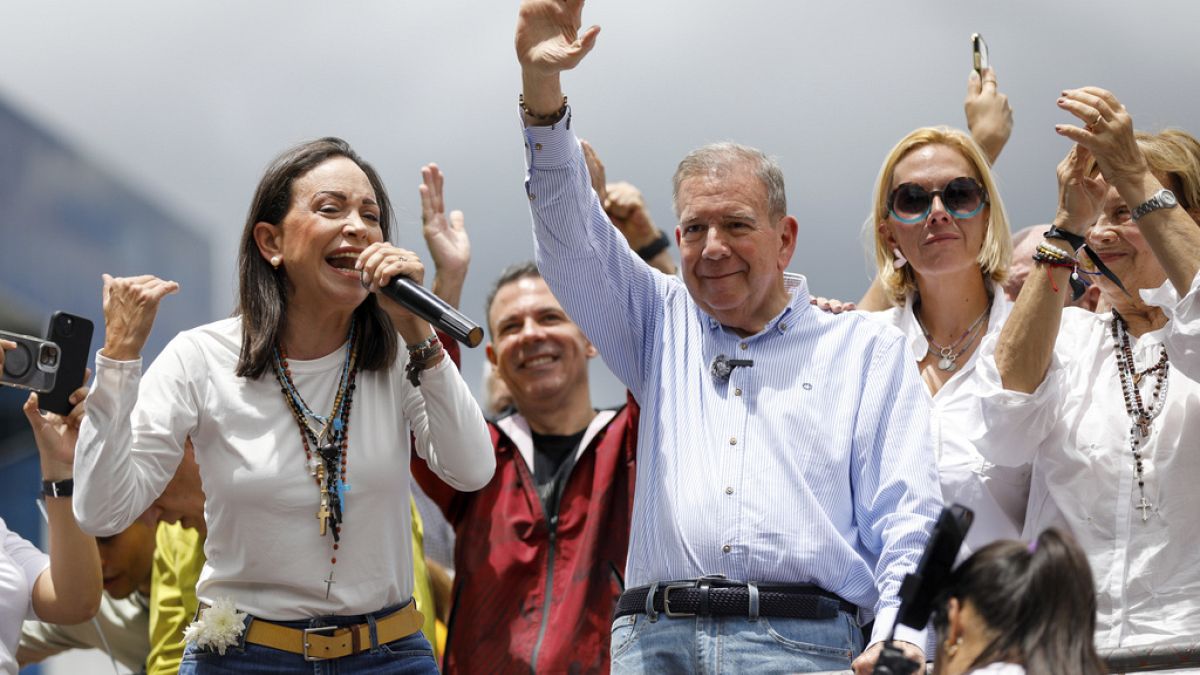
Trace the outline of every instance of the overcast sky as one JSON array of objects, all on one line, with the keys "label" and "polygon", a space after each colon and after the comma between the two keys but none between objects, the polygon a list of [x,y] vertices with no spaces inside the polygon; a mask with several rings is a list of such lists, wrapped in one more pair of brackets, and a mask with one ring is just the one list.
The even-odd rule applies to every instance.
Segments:
[{"label": "overcast sky", "polygon": [[[254,186],[269,159],[296,142],[324,135],[342,135],[382,172],[398,211],[398,244],[423,250],[419,234],[418,167],[435,160],[445,169],[448,206],[465,210],[475,252],[463,308],[479,321],[488,284],[504,266],[533,254],[516,109],[519,73],[512,47],[516,0],[362,1],[262,0],[4,1],[4,40],[0,42],[0,96],[212,238],[215,306],[210,320],[232,310],[236,244]],[[669,179],[676,162],[690,148],[714,140],[735,139],[779,156],[786,172],[790,210],[801,222],[801,244],[790,269],[806,274],[815,293],[854,300],[869,282],[858,232],[883,155],[901,136],[919,125],[963,125],[962,105],[970,64],[969,35],[977,30],[987,38],[1000,83],[1015,108],[1015,133],[996,168],[1014,227],[1048,221],[1055,205],[1054,166],[1069,148],[1052,130],[1067,118],[1053,104],[1061,88],[1093,84],[1112,88],[1146,130],[1176,125],[1200,134],[1200,2],[1174,1],[837,2],[677,0],[646,2],[592,0],[583,21],[603,26],[596,49],[563,83],[575,110],[575,129],[597,147],[613,180],[626,179],[643,188],[659,226],[670,229]],[[596,404],[617,404],[623,397],[611,377],[595,379]],[[481,348],[465,358],[468,380],[476,387],[483,356]]]}]

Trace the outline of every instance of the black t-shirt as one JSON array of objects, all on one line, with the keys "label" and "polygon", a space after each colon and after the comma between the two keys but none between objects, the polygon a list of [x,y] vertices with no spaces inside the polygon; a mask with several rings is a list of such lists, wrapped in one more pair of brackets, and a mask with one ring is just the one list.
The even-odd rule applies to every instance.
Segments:
[{"label": "black t-shirt", "polygon": [[538,492],[548,519],[552,521],[556,518],[563,487],[574,463],[575,455],[586,431],[586,429],[571,435],[547,435],[531,432],[533,441],[534,455],[533,473]]}]

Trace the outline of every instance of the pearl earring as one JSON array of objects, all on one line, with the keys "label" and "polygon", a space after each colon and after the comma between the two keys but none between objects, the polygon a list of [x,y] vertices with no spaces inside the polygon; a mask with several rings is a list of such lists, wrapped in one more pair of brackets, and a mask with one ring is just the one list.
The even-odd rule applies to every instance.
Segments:
[{"label": "pearl earring", "polygon": [[899,270],[909,263],[898,247],[894,247],[892,250],[894,257],[892,265],[894,269]]},{"label": "pearl earring", "polygon": [[279,267],[282,261],[280,256],[273,256],[270,260],[270,264],[275,268]]}]

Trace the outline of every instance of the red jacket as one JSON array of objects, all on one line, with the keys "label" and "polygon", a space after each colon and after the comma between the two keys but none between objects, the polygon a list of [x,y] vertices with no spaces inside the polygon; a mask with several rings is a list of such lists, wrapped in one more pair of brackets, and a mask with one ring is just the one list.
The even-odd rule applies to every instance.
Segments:
[{"label": "red jacket", "polygon": [[522,454],[522,448],[532,456],[532,443],[527,424],[516,413],[489,424],[498,465],[491,483],[475,493],[460,493],[439,480],[415,454],[411,470],[424,491],[438,504],[456,533],[454,597],[443,667],[446,673],[607,673],[612,615],[623,585],[634,490],[638,408],[631,398],[620,411],[602,411],[584,437],[583,447],[564,487],[556,525],[547,522],[528,460]]}]

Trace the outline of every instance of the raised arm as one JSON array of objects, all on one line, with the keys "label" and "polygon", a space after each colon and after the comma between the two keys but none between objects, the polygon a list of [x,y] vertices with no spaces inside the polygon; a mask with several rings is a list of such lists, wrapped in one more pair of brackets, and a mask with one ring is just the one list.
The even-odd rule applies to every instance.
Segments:
[{"label": "raised arm", "polygon": [[560,72],[574,68],[593,47],[600,29],[596,25],[580,32],[584,0],[523,0],[520,7],[516,35],[516,50],[522,70],[523,98],[527,124],[543,124],[563,107],[563,95],[560,79]]},{"label": "raised arm", "polygon": [[593,146],[586,141],[580,141],[594,190],[606,214],[628,243],[630,248],[651,266],[667,275],[675,275],[677,270],[670,252],[670,241],[665,232],[655,227],[640,189],[627,182],[608,183],[605,168]]},{"label": "raised arm", "polygon": [[[1027,279],[1002,330],[995,352],[995,360],[1004,388],[1030,394],[1041,384],[1049,367],[1058,333],[1066,296],[1071,292],[1069,284],[1070,269],[1038,262]],[[1096,178],[1087,175],[1091,155],[1086,148],[1076,145],[1058,166],[1059,204],[1054,223],[1055,228],[1082,236],[1097,218],[1104,188]],[[1072,246],[1061,238],[1047,240],[1062,250],[1075,254]]]},{"label": "raised arm", "polygon": [[[1058,102],[1059,107],[1073,114],[1085,123],[1085,127],[1063,124],[1056,127],[1058,133],[1087,148],[1095,158],[1101,172],[1108,184],[1116,188],[1125,204],[1134,211],[1164,187],[1150,169],[1137,143],[1130,114],[1111,92],[1095,86],[1064,91]],[[1139,229],[1180,296],[1187,294],[1200,267],[1200,229],[1195,218],[1200,214],[1190,214],[1181,207],[1154,210],[1136,220]]]},{"label": "raised arm", "polygon": [[141,393],[141,353],[152,328],[159,304],[165,296],[178,291],[178,284],[148,275],[128,278],[115,278],[104,274],[103,302],[105,321],[105,342],[96,358],[97,372],[82,424],[74,462],[75,478],[74,512],[81,526],[88,532],[99,535],[112,535],[124,530],[161,492],[173,474],[183,450],[183,433],[177,440],[159,436],[141,452],[134,452],[133,414],[142,394],[156,408],[155,422],[162,430],[176,423],[174,402],[183,395],[182,386],[176,379],[163,383],[154,391]]},{"label": "raised arm", "polygon": [[[91,619],[99,608],[102,588],[100,559],[95,539],[81,531],[72,512],[72,495],[46,496],[45,503],[48,520],[50,566],[38,576],[32,590],[32,606],[40,619],[49,623],[74,624]],[[80,388],[69,396],[74,408],[68,417],[39,412],[37,394],[30,395],[23,408],[32,430],[39,453],[43,480],[57,483],[73,477],[73,454],[87,394],[86,388]]]},{"label": "raised arm", "polygon": [[988,68],[983,70],[982,77],[973,70],[970,76],[964,106],[968,127],[973,138],[981,146],[988,156],[989,163],[994,164],[1011,136],[1013,123],[1013,114],[1006,95],[998,91],[994,69]]}]

